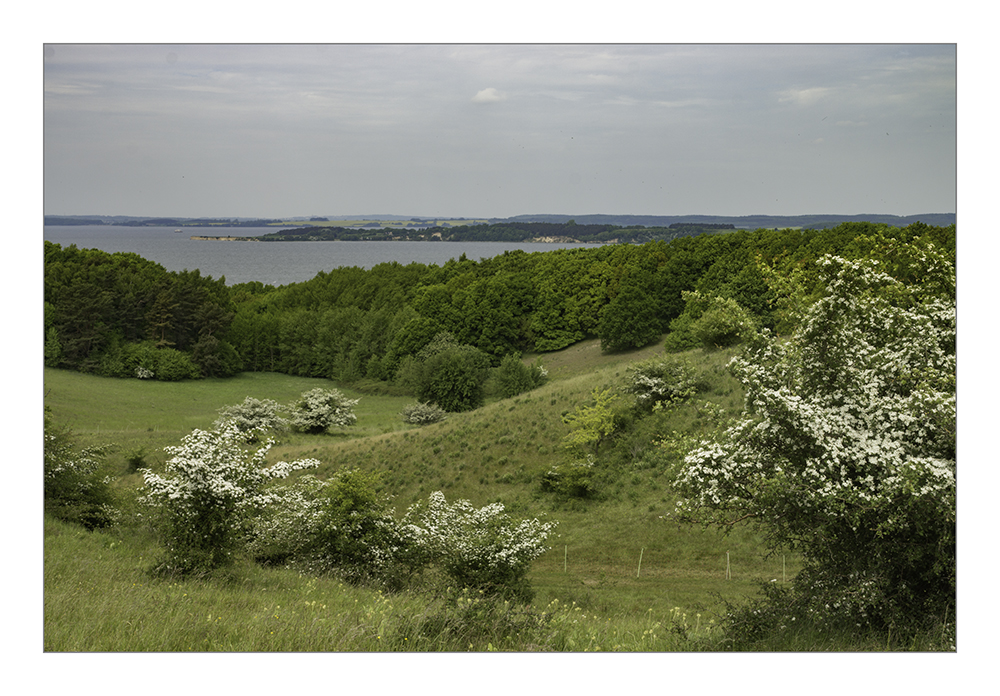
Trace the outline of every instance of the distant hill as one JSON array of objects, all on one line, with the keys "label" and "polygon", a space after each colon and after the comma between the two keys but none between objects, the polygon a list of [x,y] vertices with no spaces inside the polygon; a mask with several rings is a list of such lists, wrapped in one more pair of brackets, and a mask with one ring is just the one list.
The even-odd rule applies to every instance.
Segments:
[{"label": "distant hill", "polygon": [[927,213],[923,214],[903,216],[880,214],[836,215],[831,214],[787,216],[763,215],[734,216],[694,215],[666,216],[620,215],[593,214],[589,215],[566,215],[546,214],[528,215],[491,219],[490,223],[513,222],[537,222],[564,223],[572,219],[579,225],[600,224],[624,226],[666,227],[676,223],[715,224],[730,224],[739,229],[786,228],[826,229],[847,222],[863,221],[877,223],[884,223],[897,227],[905,227],[918,221],[933,226],[947,226],[956,223],[956,213]]}]

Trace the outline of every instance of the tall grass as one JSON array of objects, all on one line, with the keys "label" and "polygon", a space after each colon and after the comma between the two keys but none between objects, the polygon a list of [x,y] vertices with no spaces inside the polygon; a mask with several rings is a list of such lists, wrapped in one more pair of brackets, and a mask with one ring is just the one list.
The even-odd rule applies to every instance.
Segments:
[{"label": "tall grass", "polygon": [[242,564],[211,578],[157,578],[148,571],[157,550],[150,537],[86,531],[49,518],[45,524],[45,651],[154,651],[302,652],[325,651],[377,652],[381,651],[598,650],[653,651],[696,649],[709,645],[713,624],[675,609],[663,616],[650,611],[611,619],[554,598],[543,606],[526,607],[459,592],[384,594],[328,578],[306,577],[292,571]]}]

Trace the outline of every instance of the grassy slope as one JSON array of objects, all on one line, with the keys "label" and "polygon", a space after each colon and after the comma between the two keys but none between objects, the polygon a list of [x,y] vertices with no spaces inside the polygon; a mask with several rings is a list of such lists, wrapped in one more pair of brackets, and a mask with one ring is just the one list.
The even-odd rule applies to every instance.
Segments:
[{"label": "grassy slope", "polygon": [[[674,498],[658,468],[641,468],[642,446],[636,445],[633,464],[606,487],[601,500],[560,502],[539,490],[538,478],[545,470],[569,457],[560,444],[568,429],[560,417],[585,401],[593,389],[620,384],[628,363],[661,351],[655,346],[628,354],[603,355],[597,341],[588,341],[542,358],[551,380],[538,390],[512,399],[492,401],[477,411],[451,415],[445,422],[421,428],[405,425],[397,415],[409,397],[360,395],[343,388],[349,396],[360,397],[357,426],[325,436],[286,435],[270,454],[273,460],[312,456],[322,461],[321,476],[346,466],[383,470],[386,487],[396,497],[397,511],[439,489],[450,499],[466,498],[478,505],[499,500],[519,515],[545,515],[560,522],[551,550],[536,563],[532,573],[538,607],[557,599],[605,617],[668,616],[675,606],[692,616],[718,608],[721,597],[732,599],[752,591],[755,579],[782,579],[782,557],[764,559],[758,539],[744,529],[727,536],[669,521]],[[166,459],[161,447],[175,444],[193,428],[209,428],[221,406],[240,402],[247,395],[287,402],[305,390],[327,381],[272,374],[245,374],[233,379],[172,383],[106,379],[62,371],[45,370],[46,401],[56,421],[71,426],[81,444],[118,443],[111,463],[124,472],[126,454],[140,446],[147,450],[146,462],[158,469]],[[713,390],[698,396],[737,411],[743,399],[735,382],[721,369],[729,356],[692,351],[687,357],[712,375]],[[680,430],[698,414],[690,409],[678,413],[669,426]],[[787,578],[797,569],[791,556],[785,560]],[[137,475],[123,477],[123,485],[139,484]],[[726,578],[727,552],[731,578]]]}]

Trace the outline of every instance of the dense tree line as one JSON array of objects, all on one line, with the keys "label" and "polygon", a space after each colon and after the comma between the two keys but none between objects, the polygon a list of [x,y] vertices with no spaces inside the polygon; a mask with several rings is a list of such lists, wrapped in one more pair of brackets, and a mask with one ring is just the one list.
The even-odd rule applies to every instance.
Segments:
[{"label": "dense tree line", "polygon": [[232,375],[241,369],[239,356],[225,338],[236,309],[224,280],[201,276],[199,271],[168,272],[161,266],[132,253],[112,253],[45,242],[44,316],[46,365],[114,376],[137,376],[137,371],[164,379]]},{"label": "dense tree line", "polygon": [[[826,230],[746,230],[684,236],[672,240],[531,252],[512,251],[476,262],[462,256],[440,265],[384,263],[367,270],[348,266],[321,273],[309,281],[276,287],[249,282],[232,286],[194,272],[173,273],[134,254],[112,254],[45,243],[46,364],[116,376],[131,376],[165,354],[184,364],[156,377],[227,375],[240,370],[271,371],[350,382],[364,379],[398,383],[411,373],[420,351],[442,333],[485,354],[496,367],[505,355],[559,350],[588,337],[599,337],[605,351],[627,350],[650,344],[669,332],[668,345],[681,349],[700,339],[692,329],[715,297],[733,301],[759,326],[780,330],[784,309],[764,274],[797,275],[805,288],[816,281],[815,261],[826,252],[850,258],[868,257],[879,234],[904,241],[928,240],[954,258],[956,229],[914,224],[902,229],[874,223],[848,223]],[[518,224],[532,234],[540,223]]]},{"label": "dense tree line", "polygon": [[364,227],[315,226],[278,230],[255,238],[261,241],[323,241],[388,240],[393,239],[492,242],[527,242],[541,238],[565,239],[588,243],[642,243],[659,240],[667,241],[680,237],[734,230],[732,224],[709,224],[691,223],[667,227],[623,226],[608,224],[577,224],[571,220],[564,223],[534,222],[507,222],[461,225],[448,225],[424,228],[378,227],[374,228]]}]

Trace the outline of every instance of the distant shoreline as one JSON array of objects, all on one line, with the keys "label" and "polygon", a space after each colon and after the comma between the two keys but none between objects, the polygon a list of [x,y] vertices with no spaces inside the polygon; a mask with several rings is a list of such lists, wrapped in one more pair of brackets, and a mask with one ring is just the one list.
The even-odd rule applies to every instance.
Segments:
[{"label": "distant shoreline", "polygon": [[[280,239],[265,237],[239,236],[211,236],[198,235],[189,237],[193,241],[239,241],[262,242],[287,242],[310,241],[343,241],[350,242],[359,241],[370,242],[374,241],[383,242],[437,242],[442,241],[440,237],[426,238],[411,238],[377,237],[362,239],[353,238],[337,239],[324,239],[320,238],[302,239]],[[521,240],[521,243],[556,244],[576,243],[581,244],[611,244],[618,243],[618,239],[594,242],[566,237],[540,237]],[[479,242],[485,240],[448,240],[456,242]]]}]

